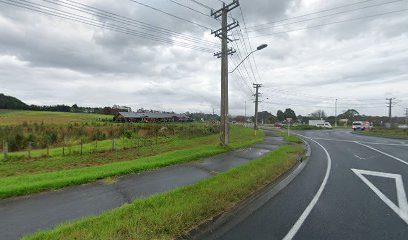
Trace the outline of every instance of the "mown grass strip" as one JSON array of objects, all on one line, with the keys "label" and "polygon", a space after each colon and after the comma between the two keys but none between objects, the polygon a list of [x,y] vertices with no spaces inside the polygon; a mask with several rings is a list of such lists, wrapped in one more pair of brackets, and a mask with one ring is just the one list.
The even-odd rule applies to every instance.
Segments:
[{"label": "mown grass strip", "polygon": [[303,140],[294,134],[293,133],[288,135],[287,131],[273,130],[272,131],[277,133],[278,134],[282,137],[284,138],[284,140],[288,142],[300,144],[303,143]]},{"label": "mown grass strip", "polygon": [[154,169],[171,165],[192,161],[226,152],[235,149],[244,147],[259,141],[263,139],[264,134],[261,134],[256,137],[248,137],[248,139],[233,143],[227,147],[223,147],[213,144],[200,146],[187,149],[174,151],[154,156],[147,157],[134,160],[107,164],[99,166],[89,167],[37,174],[31,174],[2,178],[0,178],[0,198],[6,198],[14,196],[18,196],[48,190],[57,189],[68,186],[92,182],[101,179],[109,177],[117,176]]},{"label": "mown grass strip", "polygon": [[260,158],[249,163],[191,185],[174,190],[169,192],[138,200],[98,216],[88,217],[76,222],[61,225],[52,230],[40,232],[23,239],[57,239],[61,240],[70,239],[173,239],[182,235],[199,224],[227,210],[241,201],[253,192],[270,183],[294,166],[299,156],[305,151],[300,145],[284,145]]},{"label": "mown grass strip", "polygon": [[393,129],[379,128],[375,128],[368,131],[357,131],[353,133],[370,136],[387,138],[398,139],[408,139],[408,129],[399,129],[395,128]]}]

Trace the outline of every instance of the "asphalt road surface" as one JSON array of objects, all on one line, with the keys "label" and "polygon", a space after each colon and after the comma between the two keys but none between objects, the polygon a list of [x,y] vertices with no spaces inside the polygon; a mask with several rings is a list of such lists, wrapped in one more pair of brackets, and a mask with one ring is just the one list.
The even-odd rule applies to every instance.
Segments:
[{"label": "asphalt road surface", "polygon": [[[298,132],[310,144],[312,152],[307,165],[291,183],[263,205],[244,217],[235,224],[225,224],[217,228],[208,239],[238,240],[243,239],[346,239],[408,239],[408,205],[407,201],[408,185],[408,141],[355,135],[348,130],[326,130],[324,131],[310,131]],[[237,212],[233,216],[239,220],[241,212]]]}]

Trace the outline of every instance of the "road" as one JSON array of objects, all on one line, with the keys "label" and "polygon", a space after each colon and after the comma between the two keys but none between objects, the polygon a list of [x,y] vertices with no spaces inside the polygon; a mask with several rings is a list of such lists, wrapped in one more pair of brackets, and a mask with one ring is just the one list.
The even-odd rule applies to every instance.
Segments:
[{"label": "road", "polygon": [[408,206],[406,194],[408,190],[408,141],[379,138],[352,134],[349,130],[327,130],[323,131],[307,131],[299,132],[311,147],[312,152],[307,165],[291,183],[260,207],[248,213],[248,209],[240,210],[233,214],[229,222],[216,228],[207,239],[239,240],[244,239],[368,239],[408,239]]},{"label": "road", "polygon": [[178,187],[188,185],[209,177],[218,172],[222,172],[234,167],[244,164],[259,157],[285,143],[282,138],[271,132],[266,132],[266,138],[261,142],[244,149],[237,150],[198,161],[168,167],[156,170],[117,178],[115,182],[106,184],[102,181],[79,186],[69,187],[56,191],[34,194],[22,197],[0,200],[0,240],[7,240],[16,239],[39,230],[49,229],[62,223],[75,220],[90,215],[95,215],[133,201],[138,198],[149,196],[154,194],[171,190]]}]

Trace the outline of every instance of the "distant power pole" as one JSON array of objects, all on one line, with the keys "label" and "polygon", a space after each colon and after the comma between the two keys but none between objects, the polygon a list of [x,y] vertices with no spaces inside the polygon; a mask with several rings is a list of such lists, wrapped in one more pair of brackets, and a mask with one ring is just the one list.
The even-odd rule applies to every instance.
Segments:
[{"label": "distant power pole", "polygon": [[390,102],[386,103],[388,104],[387,106],[389,109],[389,122],[391,128],[392,126],[392,105],[393,107],[392,103],[394,99],[395,101],[395,98],[387,98],[385,99]]},{"label": "distant power pole", "polygon": [[246,99],[245,102],[245,124],[247,120],[246,119],[247,114],[246,109]]},{"label": "distant power pole", "polygon": [[239,6],[238,0],[234,0],[232,3],[228,4],[223,3],[223,7],[216,11],[211,10],[211,15],[216,19],[221,17],[222,27],[215,31],[210,32],[222,40],[222,51],[214,54],[217,58],[221,58],[221,122],[221,131],[220,136],[221,144],[225,145],[229,145],[229,131],[228,108],[228,55],[231,55],[236,52],[233,48],[228,49],[228,42],[233,41],[228,36],[228,32],[239,26],[238,22],[234,20],[234,23],[228,24],[227,19],[227,13]]},{"label": "distant power pole", "polygon": [[408,108],[406,108],[405,111],[405,118],[406,116],[405,121],[405,125],[408,125]]},{"label": "distant power pole", "polygon": [[337,105],[338,99],[336,99],[335,102],[335,127],[337,127]]},{"label": "distant power pole", "polygon": [[260,84],[253,84],[254,88],[256,89],[255,98],[255,118],[254,127],[255,133],[256,135],[256,131],[258,128],[257,129],[258,114],[258,109],[259,97],[260,93],[259,92],[259,88],[263,86]]}]

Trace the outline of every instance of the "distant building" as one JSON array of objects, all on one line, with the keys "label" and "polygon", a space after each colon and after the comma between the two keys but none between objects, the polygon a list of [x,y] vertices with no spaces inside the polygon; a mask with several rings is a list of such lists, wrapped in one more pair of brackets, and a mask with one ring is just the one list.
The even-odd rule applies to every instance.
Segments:
[{"label": "distant building", "polygon": [[113,104],[112,109],[116,110],[120,110],[122,112],[132,112],[132,109],[130,107],[117,105],[114,105]]},{"label": "distant building", "polygon": [[114,117],[114,121],[121,122],[190,122],[191,120],[187,115],[183,114],[160,113],[153,113],[147,112],[143,113],[129,112],[118,112]]}]

